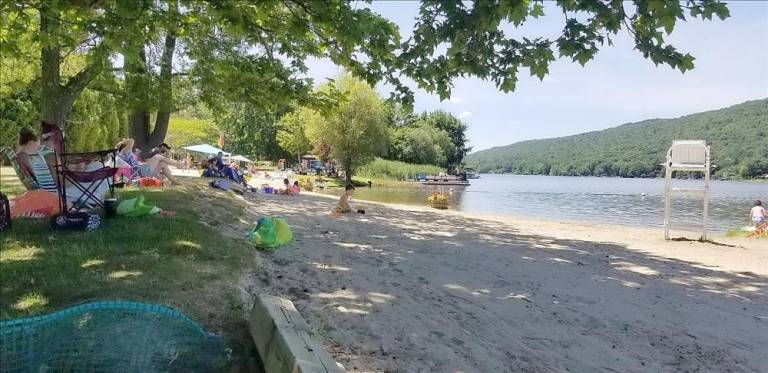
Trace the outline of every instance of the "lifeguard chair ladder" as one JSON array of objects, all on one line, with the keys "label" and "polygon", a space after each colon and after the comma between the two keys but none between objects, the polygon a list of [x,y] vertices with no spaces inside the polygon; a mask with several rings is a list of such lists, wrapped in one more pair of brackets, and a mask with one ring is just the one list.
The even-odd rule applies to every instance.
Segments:
[{"label": "lifeguard chair ladder", "polygon": [[[707,237],[710,171],[710,148],[704,140],[675,140],[669,149],[666,156],[665,194],[664,227],[665,239],[670,239],[670,229],[678,229],[691,231],[700,228],[702,232],[701,239],[706,241]],[[672,197],[676,194],[683,194],[703,196],[702,227],[671,224],[670,219]],[[682,188],[674,187],[672,176],[674,171],[683,171],[703,173],[703,188]]]}]

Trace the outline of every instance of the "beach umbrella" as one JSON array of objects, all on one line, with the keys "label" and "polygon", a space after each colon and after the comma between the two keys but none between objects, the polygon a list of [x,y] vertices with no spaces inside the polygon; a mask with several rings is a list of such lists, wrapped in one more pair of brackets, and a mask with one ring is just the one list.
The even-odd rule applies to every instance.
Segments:
[{"label": "beach umbrella", "polygon": [[[221,149],[208,144],[200,144],[198,145],[186,146],[182,148],[192,152],[215,155],[224,151]],[[229,153],[224,152],[225,155],[228,155]]]}]

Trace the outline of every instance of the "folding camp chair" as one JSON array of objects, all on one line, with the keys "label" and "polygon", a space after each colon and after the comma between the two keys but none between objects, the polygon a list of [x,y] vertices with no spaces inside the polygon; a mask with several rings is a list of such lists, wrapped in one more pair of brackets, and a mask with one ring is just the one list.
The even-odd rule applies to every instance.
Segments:
[{"label": "folding camp chair", "polygon": [[148,165],[144,164],[139,164],[136,159],[131,163],[122,156],[117,152],[115,160],[117,161],[118,159],[124,164],[130,167],[130,181],[138,180],[143,177],[151,176],[151,170]]},{"label": "folding camp chair", "polygon": [[80,194],[75,200],[71,200],[72,206],[69,211],[75,211],[82,206],[97,206],[105,208],[103,200],[96,194],[104,185],[108,186],[110,196],[114,197],[114,176],[118,170],[114,167],[106,166],[115,153],[115,149],[81,153],[63,153],[58,155],[56,163],[56,171],[61,181],[58,183],[60,206],[61,211],[67,211],[67,188],[75,188]]},{"label": "folding camp chair", "polygon": [[[114,167],[117,150],[113,149],[78,153],[66,153],[65,144],[63,133],[58,126],[43,122],[42,137],[53,139],[53,147],[56,152],[56,158],[55,167],[58,180],[57,184],[59,197],[60,211],[77,211],[81,207],[97,207],[105,208],[104,201],[96,193],[106,185],[110,193],[110,197],[114,197],[114,176],[118,170]],[[70,199],[71,206],[68,210],[67,188],[74,188],[78,191],[77,198]]]}]

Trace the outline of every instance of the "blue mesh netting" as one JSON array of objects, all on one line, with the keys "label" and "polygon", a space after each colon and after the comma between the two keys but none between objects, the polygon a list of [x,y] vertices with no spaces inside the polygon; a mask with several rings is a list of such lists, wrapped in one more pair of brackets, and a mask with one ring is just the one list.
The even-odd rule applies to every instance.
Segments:
[{"label": "blue mesh netting", "polygon": [[162,306],[133,302],[116,301],[112,302],[95,302],[79,305],[46,315],[0,322],[0,372],[191,372],[210,371],[219,365],[223,350],[219,337],[207,333],[193,321],[175,309]]}]

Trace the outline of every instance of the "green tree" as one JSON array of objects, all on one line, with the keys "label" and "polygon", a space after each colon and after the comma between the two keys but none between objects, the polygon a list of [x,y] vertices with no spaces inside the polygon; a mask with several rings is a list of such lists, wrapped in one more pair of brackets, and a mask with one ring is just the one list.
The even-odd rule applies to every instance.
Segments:
[{"label": "green tree", "polygon": [[410,163],[438,165],[444,168],[447,163],[447,155],[452,153],[453,145],[450,138],[446,132],[421,122],[417,122],[418,124],[402,128],[395,131],[395,135],[392,140],[394,150],[397,154],[399,160]]},{"label": "green tree", "polygon": [[[365,9],[358,9],[345,1],[321,2],[287,1],[279,2],[214,2],[192,1],[180,6],[174,1],[152,3],[145,18],[153,31],[146,33],[145,40],[128,45],[126,49],[126,79],[134,109],[130,119],[137,144],[155,145],[164,137],[169,114],[178,109],[174,92],[179,81],[175,76],[184,75],[192,82],[199,98],[217,111],[232,103],[251,105],[263,112],[276,112],[288,102],[312,103],[312,81],[304,77],[305,61],[309,56],[325,57],[371,80],[381,79],[384,69],[380,55],[390,55],[396,47],[397,35],[395,25]],[[253,121],[237,121],[246,125]],[[249,129],[239,129],[240,134]]]},{"label": "green tree", "polygon": [[[374,89],[366,83],[349,75],[344,75],[336,80],[335,87],[342,96],[340,102],[326,117],[318,126],[309,126],[307,130],[309,137],[329,146],[331,155],[340,162],[345,172],[346,182],[350,183],[356,170],[386,151],[386,143],[387,132],[383,100],[378,95]],[[333,88],[325,85],[321,90],[327,90]]]},{"label": "green tree", "polygon": [[39,119],[36,91],[31,85],[27,87],[11,94],[0,95],[0,147],[7,146],[14,148],[16,147],[19,132],[22,127],[31,127],[34,122]]},{"label": "green tree", "polygon": [[[141,29],[134,27],[137,23],[133,22],[146,4],[127,3],[118,0],[94,1],[33,0],[29,1],[0,1],[0,52],[1,56],[29,56],[24,52],[32,45],[38,55],[40,100],[39,105],[40,119],[64,126],[76,100],[88,85],[101,73],[109,69],[109,55],[126,36],[140,34]],[[86,62],[79,70],[71,72],[64,71],[71,55],[82,55]]]},{"label": "green tree", "polygon": [[232,103],[223,115],[218,115],[216,119],[217,126],[225,133],[227,151],[248,155],[257,159],[273,159],[285,158],[288,154],[279,145],[277,137],[280,115],[287,109],[282,109],[278,112],[271,111],[240,103]]},{"label": "green tree", "polygon": [[280,120],[277,135],[279,146],[297,159],[302,155],[312,150],[313,145],[310,139],[307,135],[307,130],[313,128],[322,128],[324,119],[317,111],[309,108],[300,108],[283,116]]},{"label": "green tree", "polygon": [[[502,29],[507,26],[521,27],[529,20],[543,15],[543,5],[537,1],[494,1],[424,0],[411,38],[401,42],[397,26],[367,9],[343,0],[317,1],[229,1],[213,2],[162,0],[121,1],[7,0],[0,2],[0,55],[18,55],[26,43],[40,43],[40,118],[63,125],[77,97],[100,73],[114,68],[109,57],[117,53],[124,56],[126,85],[133,112],[130,117],[133,135],[143,147],[153,146],[164,138],[171,112],[178,108],[173,101],[175,76],[191,76],[201,98],[214,105],[236,100],[262,105],[276,105],[298,98],[306,99],[312,85],[303,76],[307,56],[326,57],[371,84],[384,80],[393,85],[404,102],[412,103],[413,92],[399,80],[401,76],[413,79],[418,86],[443,98],[449,98],[453,80],[467,75],[493,81],[504,93],[515,89],[518,71],[526,67],[531,74],[543,79],[556,55],[585,64],[623,28],[633,35],[636,50],[656,64],[666,64],[683,72],[693,68],[693,56],[679,52],[666,41],[679,19],[694,18],[711,19],[713,15],[723,19],[729,16],[727,6],[717,0],[660,1],[638,0],[630,1],[572,0],[556,2],[566,19],[562,34],[555,38],[514,38]],[[87,65],[71,76],[61,72],[67,56],[77,50],[86,56]],[[17,37],[30,30],[36,31],[34,41]]]},{"label": "green tree", "polygon": [[68,151],[83,151],[112,148],[122,138],[126,137],[128,132],[127,118],[124,106],[117,102],[117,98],[111,95],[89,89],[85,89],[75,102],[71,113],[69,117],[66,136]]},{"label": "green tree", "polygon": [[549,64],[559,56],[584,65],[595,56],[600,47],[612,44],[612,38],[624,28],[633,36],[636,50],[656,64],[665,64],[684,72],[694,67],[694,57],[680,52],[666,40],[678,21],[688,18],[712,19],[713,15],[723,19],[730,15],[725,3],[715,0],[663,1],[640,0],[626,1],[577,0],[557,1],[557,13],[562,13],[565,21],[562,33],[555,38],[539,37],[509,37],[520,33],[504,31],[503,27],[511,25],[518,29],[531,20],[544,15],[542,1],[483,1],[465,2],[458,0],[422,1],[418,19],[412,36],[401,45],[398,66],[403,74],[415,80],[419,88],[438,93],[442,99],[449,99],[453,80],[467,75],[493,81],[501,91],[507,92],[515,90],[518,72],[526,67],[532,75],[542,79],[549,71]]},{"label": "green tree", "polygon": [[426,124],[427,126],[435,128],[446,133],[450,140],[451,147],[442,147],[445,153],[445,162],[439,164],[447,169],[451,173],[455,171],[458,166],[460,166],[465,156],[471,149],[467,144],[466,131],[468,126],[463,121],[449,113],[440,110],[429,113],[425,113],[418,119]]},{"label": "green tree", "polygon": [[169,122],[169,127],[165,142],[175,148],[185,146],[194,145],[202,143],[214,144],[220,133],[217,126],[209,119],[205,119],[184,117],[174,115]]}]

